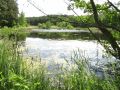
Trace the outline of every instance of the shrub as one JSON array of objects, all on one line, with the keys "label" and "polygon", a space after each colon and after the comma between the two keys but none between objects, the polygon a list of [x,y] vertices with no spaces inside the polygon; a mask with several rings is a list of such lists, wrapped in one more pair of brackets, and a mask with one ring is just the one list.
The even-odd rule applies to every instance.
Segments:
[{"label": "shrub", "polygon": [[63,29],[73,29],[74,28],[70,23],[66,22],[62,21],[64,22],[61,22],[57,23],[57,26]]},{"label": "shrub", "polygon": [[40,22],[38,25],[39,28],[44,29],[50,29],[52,25],[52,23],[48,21],[48,22],[41,24]]},{"label": "shrub", "polygon": [[74,29],[74,27],[70,24],[69,24],[65,27],[68,29]]}]

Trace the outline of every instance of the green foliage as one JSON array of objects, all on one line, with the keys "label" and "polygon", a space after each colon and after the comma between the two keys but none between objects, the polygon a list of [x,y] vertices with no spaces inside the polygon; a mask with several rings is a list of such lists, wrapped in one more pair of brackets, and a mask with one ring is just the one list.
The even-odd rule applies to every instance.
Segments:
[{"label": "green foliage", "polygon": [[52,25],[53,24],[49,21],[45,23],[46,25],[46,29],[49,29]]},{"label": "green foliage", "polygon": [[62,21],[64,22],[60,22],[56,23],[55,27],[49,20],[48,22],[40,24],[42,23],[40,23],[39,22],[38,27],[42,29],[48,29],[56,27],[54,28],[56,29],[58,28],[63,29],[73,29],[74,28],[70,23],[66,22]]},{"label": "green foliage", "polygon": [[48,22],[41,24],[40,22],[38,25],[39,28],[44,29],[50,29],[52,25],[52,24],[49,20]]},{"label": "green foliage", "polygon": [[18,24],[21,26],[27,26],[27,22],[25,16],[23,12],[22,11],[18,19]]},{"label": "green foliage", "polygon": [[38,22],[38,27],[41,28],[42,28],[43,24],[39,23]]},{"label": "green foliage", "polygon": [[5,38],[10,40],[14,40],[15,38],[19,41],[24,40],[26,37],[27,35],[28,37],[29,33],[27,29],[28,28],[20,27],[15,28],[17,27],[11,28],[5,27],[1,29],[0,30],[0,37],[1,39]]},{"label": "green foliage", "polygon": [[[113,26],[114,28],[114,26],[119,29],[120,27],[120,23],[119,25],[120,21],[120,17],[119,19],[120,15],[120,13],[119,15],[116,11],[112,10],[108,10],[110,9],[106,10],[105,10],[101,12],[101,19],[104,24],[109,27]],[[106,17],[107,17],[107,18],[106,19]]]},{"label": "green foliage", "polygon": [[[31,17],[27,18],[27,22],[31,24],[29,25],[36,25],[40,24],[38,23],[43,24],[47,22],[50,22],[52,26],[58,26],[58,25],[59,23],[63,24],[61,23],[66,24],[64,23],[69,24],[68,28],[71,24],[71,26],[76,28],[83,27],[88,27],[86,26],[94,27],[95,25],[93,17],[88,16],[90,15],[82,16],[77,16],[69,15],[71,16],[65,15],[47,15],[49,16],[35,17]],[[64,26],[63,28],[67,26],[63,25]],[[85,22],[83,22],[84,19]],[[61,25],[59,25],[59,26],[63,26]]]},{"label": "green foliage", "polygon": [[[102,4],[98,3],[100,4],[96,3],[96,8],[98,12],[99,18],[104,25],[105,26],[109,28],[111,28],[116,29],[120,31],[119,27],[120,29],[120,23],[119,25],[120,21],[120,13],[119,12],[114,9],[116,8],[113,8],[113,6],[111,6],[109,2],[106,0],[107,1]],[[74,3],[73,5],[77,7],[78,8],[82,8],[80,9],[84,10],[85,13],[91,13],[91,15],[93,14],[92,8],[90,2],[85,0],[70,0],[75,2]],[[119,2],[115,2],[118,4],[114,5],[117,7],[118,6],[119,8]],[[91,22],[89,23],[93,24],[94,20],[95,19],[89,21]],[[93,16],[90,17],[94,18],[93,17]],[[88,23],[87,21],[86,23]],[[84,23],[84,20],[83,21]]]},{"label": "green foliage", "polygon": [[64,28],[66,27],[68,23],[63,21],[64,22],[61,22],[57,23],[57,26]]},{"label": "green foliage", "polygon": [[[1,45],[0,43],[0,54],[1,52],[0,59],[0,90],[49,90],[46,88],[50,87],[48,86],[49,80],[45,79],[45,74],[44,70],[45,71],[43,66],[39,63],[33,64],[30,63],[34,63],[32,61],[30,62],[31,61],[28,62],[22,59],[23,58],[19,55],[17,45],[12,42],[5,39],[2,43]],[[37,64],[38,67],[36,68],[33,67],[36,66],[36,64]],[[33,66],[31,65],[35,65]]]},{"label": "green foliage", "polygon": [[113,30],[111,31],[113,36],[119,41],[120,39],[120,32],[118,31]]},{"label": "green foliage", "polygon": [[62,22],[57,23],[57,26],[63,29],[73,29],[74,28],[70,23],[62,21]]},{"label": "green foliage", "polygon": [[65,27],[68,29],[74,29],[74,27],[70,24],[69,24]]},{"label": "green foliage", "polygon": [[12,27],[13,26],[13,22],[17,22],[18,16],[18,9],[17,5],[16,0],[0,0],[0,25],[1,27],[6,26]]}]

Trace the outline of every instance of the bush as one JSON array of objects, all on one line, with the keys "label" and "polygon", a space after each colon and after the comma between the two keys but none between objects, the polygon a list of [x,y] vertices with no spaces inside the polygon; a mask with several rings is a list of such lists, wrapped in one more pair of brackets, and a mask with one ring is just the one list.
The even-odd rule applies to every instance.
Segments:
[{"label": "bush", "polygon": [[38,25],[39,28],[44,29],[50,29],[52,25],[52,23],[48,21],[48,22],[41,24],[40,22]]},{"label": "bush", "polygon": [[70,24],[69,24],[65,27],[68,29],[74,29],[74,27]]},{"label": "bush", "polygon": [[57,23],[57,26],[63,29],[73,29],[74,28],[70,23],[66,22],[62,21],[64,22],[61,22]]},{"label": "bush", "polygon": [[27,24],[28,26],[27,21],[25,17],[25,14],[22,12],[21,11],[19,18],[18,17],[18,22],[19,26],[27,26]]}]

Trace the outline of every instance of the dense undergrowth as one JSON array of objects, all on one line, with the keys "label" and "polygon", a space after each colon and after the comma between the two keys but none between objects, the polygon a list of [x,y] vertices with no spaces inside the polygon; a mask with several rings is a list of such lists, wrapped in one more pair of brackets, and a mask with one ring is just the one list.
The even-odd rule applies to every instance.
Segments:
[{"label": "dense undergrowth", "polygon": [[[120,84],[119,86],[120,80],[120,72],[116,73],[111,77],[110,75],[106,74],[106,72],[104,73],[105,77],[104,78],[100,78],[95,75],[89,68],[89,64],[85,62],[88,61],[84,58],[76,58],[76,56],[73,57],[73,60],[75,64],[76,68],[71,69],[67,68],[62,68],[62,70],[63,72],[57,75],[54,75],[54,77],[50,77],[50,76],[48,73],[47,68],[45,68],[43,64],[39,61],[25,60],[22,56],[22,52],[19,51],[19,48],[17,44],[18,40],[16,36],[14,38],[10,39],[9,38],[9,34],[10,36],[11,32],[16,34],[17,36],[18,34],[17,29],[14,31],[11,29],[6,28],[8,29],[1,31],[0,35],[2,36],[2,39],[0,43],[0,90],[120,90]],[[22,33],[22,35],[24,35],[23,32],[25,31],[21,31]],[[19,36],[22,37],[24,36]]]},{"label": "dense undergrowth", "polygon": [[29,28],[23,27],[16,27],[12,28],[4,27],[5,28],[1,28],[0,31],[0,39],[4,39],[3,38],[10,40],[14,40],[17,39],[17,41],[20,41],[25,39],[29,34]]}]

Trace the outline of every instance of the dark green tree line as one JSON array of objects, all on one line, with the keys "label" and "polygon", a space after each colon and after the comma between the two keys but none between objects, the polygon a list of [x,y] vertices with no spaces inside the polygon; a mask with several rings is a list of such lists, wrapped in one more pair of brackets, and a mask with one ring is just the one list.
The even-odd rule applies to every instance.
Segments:
[{"label": "dark green tree line", "polygon": [[13,25],[17,23],[18,15],[18,9],[17,5],[16,0],[0,0],[0,25],[1,27],[5,26],[9,26],[10,27],[15,26]]},{"label": "dark green tree line", "polygon": [[[83,16],[77,16],[69,15],[71,16],[65,15],[48,15],[48,16],[34,17],[28,17],[27,20],[30,25],[38,25],[38,23],[44,24],[42,23],[50,22],[54,25],[58,25],[56,24],[59,23],[64,22],[69,23],[74,27],[84,27],[88,26],[92,27],[96,25],[95,24],[93,18],[89,18],[89,15]],[[84,22],[81,21],[84,20]]]}]

